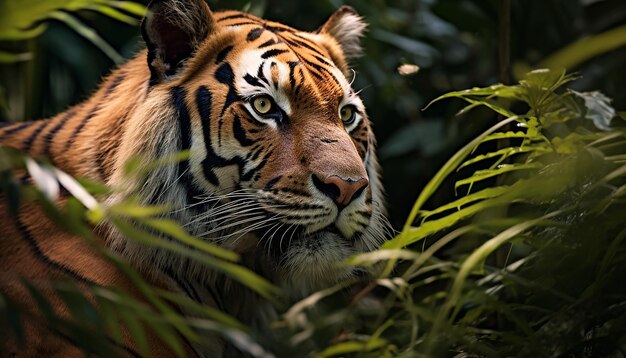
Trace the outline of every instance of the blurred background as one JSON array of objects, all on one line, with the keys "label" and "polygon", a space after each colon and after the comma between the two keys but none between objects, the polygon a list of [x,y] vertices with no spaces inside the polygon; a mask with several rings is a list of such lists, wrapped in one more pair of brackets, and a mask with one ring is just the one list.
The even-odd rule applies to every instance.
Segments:
[{"label": "blurred background", "polygon": [[[428,102],[446,92],[501,82],[513,82],[528,70],[545,66],[566,68],[583,76],[571,86],[577,90],[600,90],[613,100],[614,107],[622,111],[626,106],[626,0],[444,0],[348,1],[334,0],[299,2],[282,0],[250,1],[208,1],[212,9],[240,9],[305,30],[316,30],[339,5],[352,5],[371,25],[364,41],[365,55],[353,64],[358,75],[354,85],[361,92],[377,135],[392,224],[399,229],[423,185],[455,151],[497,120],[491,111],[474,110],[471,121],[455,114],[465,104],[460,101],[443,101],[425,109]],[[0,121],[16,121],[36,119],[52,115],[88,97],[113,67],[131,57],[144,46],[138,30],[142,7],[129,2],[105,1],[72,1],[0,0]],[[22,32],[16,35],[9,24],[19,24]],[[450,199],[434,196],[432,206]],[[438,195],[450,195],[454,190],[440,190]],[[501,27],[511,30],[509,37]]]}]

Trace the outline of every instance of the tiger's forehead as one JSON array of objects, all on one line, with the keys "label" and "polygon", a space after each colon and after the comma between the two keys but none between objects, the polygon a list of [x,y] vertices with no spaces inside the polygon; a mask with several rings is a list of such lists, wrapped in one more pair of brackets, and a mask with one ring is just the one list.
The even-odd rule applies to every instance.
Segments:
[{"label": "tiger's forehead", "polygon": [[300,31],[279,23],[264,20],[242,12],[229,11],[220,13],[215,19],[223,29],[238,33],[232,51],[237,60],[231,62],[237,91],[241,97],[250,97],[262,93],[270,95],[289,113],[291,109],[291,102],[295,102],[300,98],[313,97],[322,102],[350,103],[359,106],[363,106],[342,72],[334,63],[321,43],[326,40],[323,35]]}]

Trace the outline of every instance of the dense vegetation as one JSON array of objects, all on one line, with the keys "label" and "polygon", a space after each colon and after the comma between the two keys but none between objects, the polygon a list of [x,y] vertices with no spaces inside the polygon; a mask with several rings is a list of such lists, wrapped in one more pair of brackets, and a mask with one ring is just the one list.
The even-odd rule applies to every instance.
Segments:
[{"label": "dense vegetation", "polygon": [[[358,81],[379,137],[392,218],[399,233],[379,250],[352,258],[352,262],[372,269],[372,282],[343,282],[297,303],[283,302],[272,285],[235,264],[238,257],[188,236],[177,223],[155,219],[162,208],[138,208],[131,203],[107,208],[93,198],[107,189],[95,183],[79,183],[45,165],[6,151],[0,155],[0,185],[14,206],[17,200],[40,200],[54,217],[70,217],[62,221],[68,230],[91,240],[90,225],[110,219],[133,240],[186,254],[242,282],[277,304],[283,314],[270,331],[254,332],[224,314],[175,295],[150,288],[125,262],[115,261],[140,288],[152,307],[118,290],[93,287],[87,292],[65,282],[52,283],[71,309],[74,319],[57,317],[46,305],[46,300],[33,285],[31,291],[56,332],[75,339],[87,351],[110,357],[116,353],[106,332],[115,340],[120,340],[119,323],[124,323],[145,352],[145,323],[179,352],[181,342],[175,331],[191,341],[199,341],[202,330],[216,332],[252,356],[344,356],[350,354],[380,356],[625,356],[626,352],[626,227],[624,223],[626,184],[626,134],[622,115],[613,108],[626,108],[626,74],[620,68],[626,60],[626,7],[621,1],[580,1],[512,2],[510,23],[506,19],[508,1],[458,0],[408,1],[351,3],[372,24],[365,44],[367,56],[357,63]],[[86,96],[106,69],[137,49],[136,29],[131,26],[102,31],[116,21],[136,24],[142,10],[136,3],[99,0],[70,2],[57,1],[48,8],[32,7],[40,13],[13,12],[12,22],[0,18],[0,37],[0,41],[1,81],[10,110],[3,111],[3,118],[13,120],[49,115]],[[228,3],[300,27],[315,29],[340,1],[302,3],[261,1]],[[19,308],[0,294],[0,331],[20,336]],[[46,202],[46,189],[58,182],[75,196],[59,211]],[[44,185],[20,186],[9,173],[23,167]],[[173,312],[165,302],[174,302],[198,313],[198,319],[188,320]],[[139,227],[162,231],[180,240],[166,243]],[[403,64],[420,66],[418,73],[402,74],[396,69]],[[15,29],[26,27],[29,31],[18,35]]]}]

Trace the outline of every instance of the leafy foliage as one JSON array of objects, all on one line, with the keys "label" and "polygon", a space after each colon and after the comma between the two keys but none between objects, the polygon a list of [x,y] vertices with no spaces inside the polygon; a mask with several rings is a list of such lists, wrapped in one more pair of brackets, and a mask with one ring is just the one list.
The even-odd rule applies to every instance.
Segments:
[{"label": "leafy foliage", "polygon": [[[182,339],[201,345],[205,334],[218,335],[254,356],[263,356],[267,354],[251,337],[249,329],[235,319],[212,307],[201,305],[185,296],[153,287],[131,266],[107,249],[93,236],[92,227],[108,221],[129,239],[147,246],[153,246],[179,254],[204,264],[217,272],[221,272],[270,300],[277,295],[277,289],[256,274],[235,263],[239,259],[236,254],[187,234],[179,224],[159,217],[167,208],[157,207],[139,207],[129,202],[107,207],[92,196],[111,190],[89,182],[84,186],[63,172],[4,148],[0,152],[0,187],[14,213],[23,202],[36,200],[46,209],[51,219],[68,231],[85,239],[128,278],[141,295],[137,298],[117,287],[105,287],[95,284],[77,286],[67,281],[49,282],[42,286],[24,282],[41,312],[46,326],[54,333],[75,344],[86,352],[107,356],[121,356],[125,353],[119,349],[125,345],[121,331],[127,330],[143,356],[148,356],[147,328],[159,337],[179,356],[184,356]],[[38,317],[0,292],[0,329],[6,330],[19,341],[23,339],[22,317]],[[59,297],[72,316],[62,316],[52,308],[51,297]],[[36,186],[25,185],[16,181],[14,173],[27,170]],[[61,190],[60,185],[72,195],[60,209],[54,204]],[[191,316],[182,315],[181,311],[190,312]],[[152,232],[146,232],[144,228],[151,228]]]},{"label": "leafy foliage", "polygon": [[[396,218],[404,217],[402,207],[427,177],[432,176],[420,192],[399,235],[379,250],[351,258],[351,263],[371,268],[373,282],[347,281],[314,294],[288,308],[272,329],[257,333],[227,315],[173,293],[151,288],[133,269],[100,247],[101,251],[140,288],[145,302],[113,288],[74,286],[66,282],[52,282],[46,287],[29,285],[50,329],[80,344],[86,352],[109,356],[120,356],[121,326],[127,328],[142,354],[147,351],[146,333],[151,330],[181,355],[181,338],[198,343],[204,333],[216,334],[253,356],[343,356],[623,356],[626,349],[626,248],[623,218],[626,190],[626,133],[608,98],[600,92],[580,92],[582,88],[603,88],[623,106],[623,59],[623,4],[620,0],[532,3],[514,2],[512,52],[515,76],[523,79],[515,86],[497,85],[443,94],[423,113],[418,110],[426,100],[454,89],[494,82],[493,52],[496,17],[492,2],[477,0],[415,0],[389,4],[378,2],[352,4],[372,23],[366,44],[369,54],[358,63],[357,85],[374,85],[363,93],[382,143],[381,149]],[[187,235],[179,224],[158,217],[167,208],[138,206],[131,202],[106,208],[94,198],[111,189],[75,180],[41,163],[4,151],[0,155],[0,187],[14,211],[21,201],[38,200],[65,228],[93,243],[90,226],[108,219],[132,240],[186,255],[236,279],[268,298],[276,295],[275,287],[238,265],[236,255]],[[93,14],[134,25],[144,9],[140,4],[122,1],[7,1],[0,2],[0,41],[39,38],[46,49],[44,72],[51,73],[50,84],[39,84],[29,98],[60,97],[34,105],[24,102],[23,108],[39,108],[18,118],[54,113],[84,95],[111,63],[85,60],[82,68],[71,59],[91,56],[55,39],[68,35],[48,20],[58,20],[92,43],[113,62],[120,62],[134,50],[124,42],[108,44],[118,37],[128,40],[135,32],[102,38]],[[342,1],[283,4],[272,1],[259,1],[245,5],[253,13],[312,29]],[[29,314],[0,292],[0,334],[24,337],[19,317]],[[0,62],[35,61],[30,46],[3,46]],[[68,305],[72,317],[60,317],[47,308],[50,289]],[[49,203],[59,190],[59,184],[75,195],[60,209]],[[525,72],[536,67],[580,69],[586,76],[581,82],[559,70]],[[15,169],[29,171],[37,186],[22,186],[11,176]],[[193,320],[169,309],[169,302],[197,314]],[[419,73],[401,74],[395,70],[401,65],[419,64]],[[449,115],[460,106],[449,98],[460,98],[468,104],[454,120]],[[246,3],[213,1],[211,6],[241,8]],[[72,73],[80,91],[61,80]],[[32,79],[32,68],[23,67],[24,78]],[[0,109],[7,114],[7,106],[0,95]],[[489,129],[471,139],[487,122]],[[173,242],[160,239],[161,234],[174,238]],[[579,41],[580,34],[596,34]],[[460,150],[450,157],[451,149],[461,146]]]},{"label": "leafy foliage", "polygon": [[[69,12],[81,10],[89,10],[98,12],[111,18],[134,26],[138,25],[138,19],[144,15],[145,11],[144,7],[136,2],[126,1],[86,0],[59,0],[51,1],[33,0],[17,1],[7,0],[0,3],[0,41],[10,41],[31,39],[42,34],[46,27],[46,20],[56,20],[61,21],[98,47],[110,58],[115,62],[120,64],[124,58],[92,29],[73,16]],[[4,52],[0,52],[0,62],[9,62],[26,60],[31,58],[26,54],[17,55]]]},{"label": "leafy foliage", "polygon": [[[625,130],[608,126],[615,114],[607,98],[598,93],[581,93],[561,88],[576,77],[556,71],[536,70],[513,86],[498,85],[449,93],[437,99],[460,98],[469,103],[463,112],[482,105],[505,117],[455,154],[423,189],[401,233],[377,251],[353,257],[352,263],[368,266],[378,263],[385,265],[375,283],[365,288],[349,305],[323,314],[325,318],[339,316],[336,332],[341,341],[328,347],[321,343],[321,353],[369,352],[373,355],[450,356],[455,354],[497,356],[619,356],[625,347],[626,288],[621,281],[624,274],[626,246],[623,220],[626,173],[622,154],[626,149]],[[429,199],[453,173],[457,173],[456,184],[458,198],[449,203],[426,210]],[[289,313],[284,318],[309,338],[318,337],[307,323],[317,328],[316,308],[308,307],[311,322]],[[523,113],[509,108],[526,108]],[[376,295],[365,295],[370,290],[376,290]]]}]

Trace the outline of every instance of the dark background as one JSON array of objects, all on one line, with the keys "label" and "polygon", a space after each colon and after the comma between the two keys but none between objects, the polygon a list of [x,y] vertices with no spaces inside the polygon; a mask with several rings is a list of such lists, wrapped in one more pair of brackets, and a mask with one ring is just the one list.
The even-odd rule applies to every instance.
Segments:
[{"label": "dark background", "polygon": [[[346,4],[354,7],[371,25],[364,41],[365,56],[354,64],[358,74],[354,87],[360,89],[378,138],[391,219],[396,228],[400,227],[419,191],[441,165],[461,146],[497,119],[489,112],[474,111],[471,118],[455,115],[463,104],[457,100],[446,100],[424,109],[427,103],[443,93],[505,81],[514,81],[526,71],[541,65],[541,61],[584,37],[597,35],[626,24],[626,0],[520,0],[511,2],[510,39],[499,40],[502,0],[460,0],[341,1],[337,0],[301,2],[269,0],[265,1],[208,1],[212,9],[245,9],[258,15],[305,30],[315,30],[339,5]],[[6,103],[0,111],[0,119],[13,121],[35,119],[52,115],[88,97],[115,63],[98,48],[61,22],[52,20],[44,34],[32,40],[17,42],[0,42],[0,49],[33,53],[32,61],[0,65],[0,88]],[[626,108],[626,46],[600,54],[567,70],[579,72],[583,77],[572,85],[577,90],[600,90],[613,99],[613,106],[619,110]],[[83,10],[72,14],[92,28],[125,58],[132,57],[143,45],[137,27],[124,24],[95,12]],[[501,75],[498,54],[504,44],[510,48],[510,70]],[[415,74],[403,76],[396,69],[403,64],[416,64],[421,69]],[[448,199],[440,195],[433,198],[433,205]]]}]

